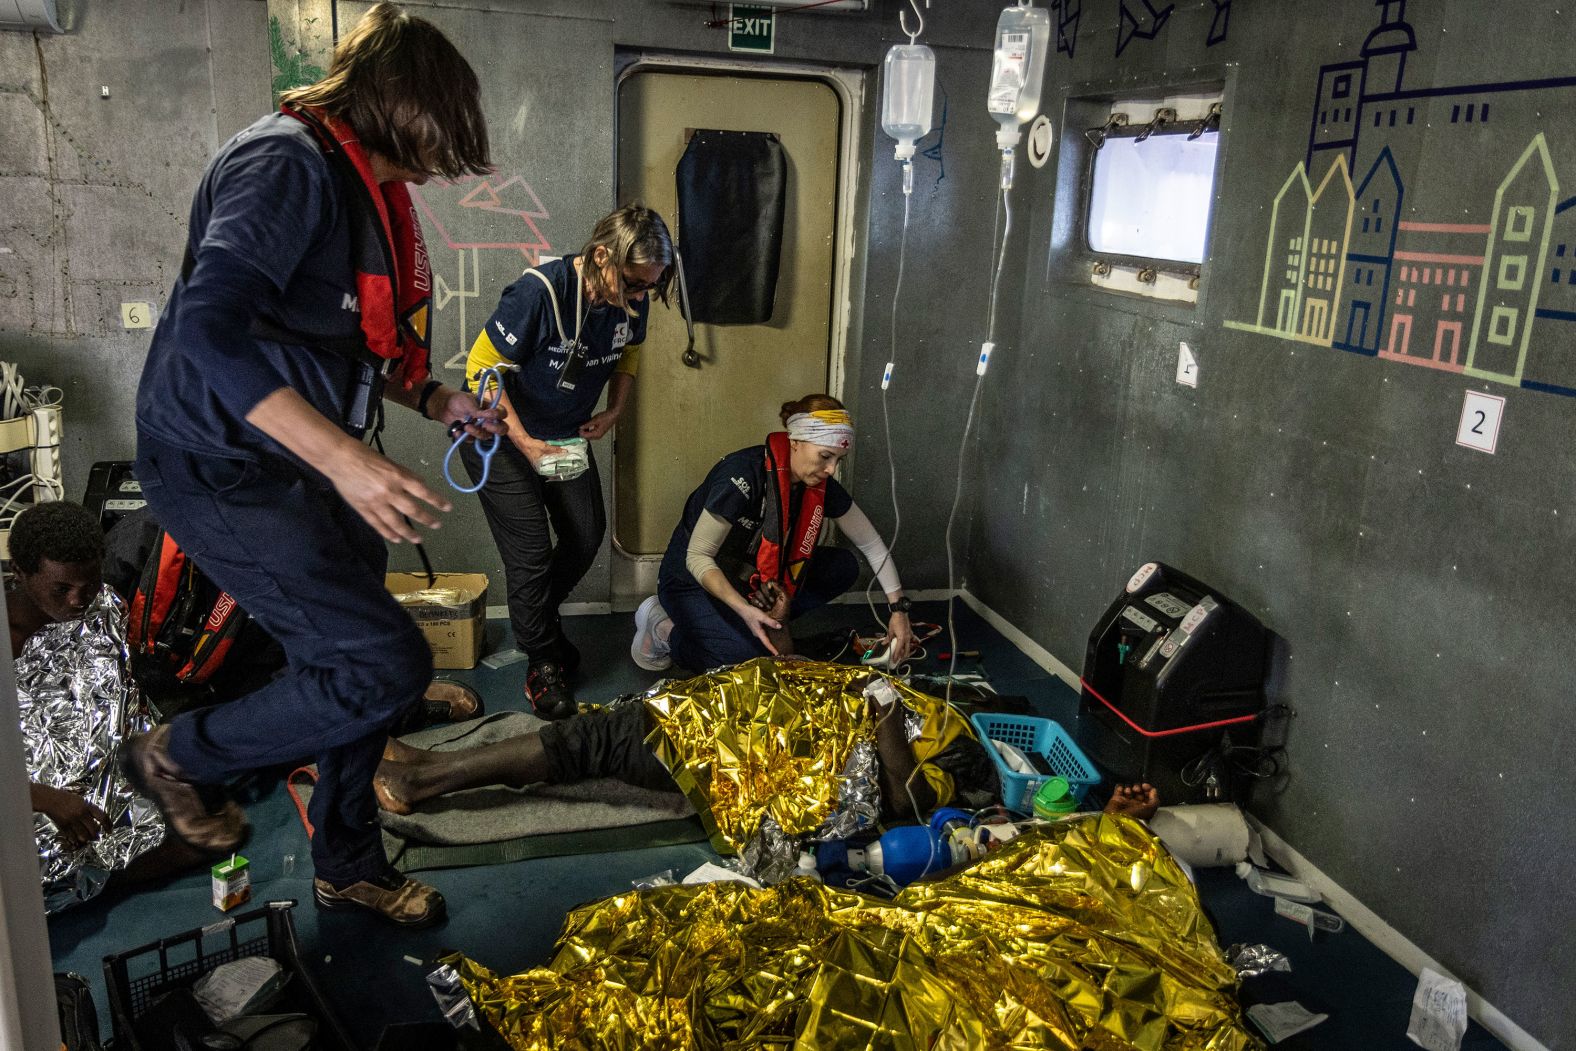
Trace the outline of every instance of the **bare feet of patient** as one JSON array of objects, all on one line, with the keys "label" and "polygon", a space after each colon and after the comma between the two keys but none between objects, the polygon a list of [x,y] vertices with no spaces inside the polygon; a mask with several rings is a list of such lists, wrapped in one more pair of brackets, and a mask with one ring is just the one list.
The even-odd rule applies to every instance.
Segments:
[{"label": "bare feet of patient", "polygon": [[1129,816],[1137,820],[1145,821],[1154,816],[1160,804],[1159,792],[1146,782],[1137,784],[1117,786],[1105,808],[1104,813]]},{"label": "bare feet of patient", "polygon": [[384,760],[380,763],[373,780],[373,790],[379,807],[383,810],[396,814],[404,815],[412,812],[418,800],[415,795],[412,782],[418,771],[417,766],[406,762],[391,760],[386,750]]}]

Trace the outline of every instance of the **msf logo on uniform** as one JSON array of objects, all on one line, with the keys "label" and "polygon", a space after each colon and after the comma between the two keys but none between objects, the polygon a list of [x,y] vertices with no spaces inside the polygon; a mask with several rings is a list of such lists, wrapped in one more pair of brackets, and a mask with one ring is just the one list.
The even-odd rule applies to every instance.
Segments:
[{"label": "msf logo on uniform", "polygon": [[341,309],[345,311],[360,314],[359,300],[359,296],[349,293],[344,293],[342,297]]}]

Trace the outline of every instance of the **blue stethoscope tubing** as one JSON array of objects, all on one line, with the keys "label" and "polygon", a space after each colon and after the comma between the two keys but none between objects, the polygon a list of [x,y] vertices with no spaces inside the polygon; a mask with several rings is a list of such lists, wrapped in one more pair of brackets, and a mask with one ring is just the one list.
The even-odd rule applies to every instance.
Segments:
[{"label": "blue stethoscope tubing", "polygon": [[[477,492],[487,484],[492,460],[503,438],[502,434],[492,434],[489,439],[475,439],[462,428],[475,421],[476,417],[468,417],[461,423],[461,427],[444,458],[443,469],[446,480],[458,492],[466,494]],[[451,462],[457,450],[468,440],[475,440],[477,450],[483,462],[480,477],[476,484],[467,488],[457,483],[452,476]],[[480,371],[475,378],[478,404],[483,411],[497,407],[502,396],[503,383],[500,371],[495,367],[489,367]]]}]

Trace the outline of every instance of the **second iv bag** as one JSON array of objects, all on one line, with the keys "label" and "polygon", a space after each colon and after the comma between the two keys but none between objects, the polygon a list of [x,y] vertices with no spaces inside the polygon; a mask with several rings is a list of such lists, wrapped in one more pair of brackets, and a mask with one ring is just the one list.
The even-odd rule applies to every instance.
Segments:
[{"label": "second iv bag", "polygon": [[899,44],[889,48],[884,63],[883,107],[882,126],[885,133],[897,140],[895,155],[897,160],[908,161],[915,153],[915,142],[929,133],[931,129],[935,75],[935,55],[928,46],[917,44]]},{"label": "second iv bag", "polygon": [[1022,1],[1003,10],[998,22],[987,110],[1000,126],[997,135],[997,147],[1006,151],[1017,144],[1022,124],[1033,119],[1039,108],[1050,30],[1049,12],[1032,6],[1029,0]]}]

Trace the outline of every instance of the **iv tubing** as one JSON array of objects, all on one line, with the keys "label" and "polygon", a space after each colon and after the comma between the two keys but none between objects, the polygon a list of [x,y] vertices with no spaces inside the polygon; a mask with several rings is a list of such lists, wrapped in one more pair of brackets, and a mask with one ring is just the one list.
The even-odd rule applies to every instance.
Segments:
[{"label": "iv tubing", "polygon": [[[890,490],[894,515],[894,525],[891,540],[887,547],[887,561],[891,562],[901,528],[901,516],[897,492],[897,481],[888,407],[887,388],[891,376],[895,371],[897,344],[896,333],[900,296],[906,265],[906,246],[909,228],[912,184],[912,162],[904,161],[904,212],[896,280],[892,296],[889,355],[881,386],[882,417],[889,468]],[[877,582],[877,576],[885,564],[872,568],[872,578],[866,589],[867,604],[874,619],[885,630],[887,625],[876,611],[872,590]]]},{"label": "iv tubing", "polygon": [[[964,476],[963,461],[976,412],[984,377],[983,371],[978,371],[962,437],[960,441],[956,487],[945,535],[948,570],[948,594],[956,592],[953,532],[956,516],[961,500]],[[1004,217],[1000,250],[995,274],[992,280],[986,342],[994,344],[997,303],[1011,227],[1011,211],[1007,188],[1001,190],[1001,211]],[[951,655],[949,663],[946,699],[950,706],[953,676],[956,670],[958,648],[955,630],[955,600],[948,599],[948,636]]]}]

